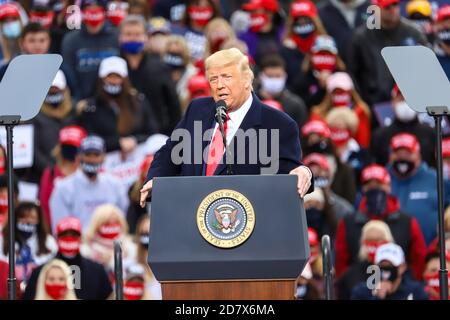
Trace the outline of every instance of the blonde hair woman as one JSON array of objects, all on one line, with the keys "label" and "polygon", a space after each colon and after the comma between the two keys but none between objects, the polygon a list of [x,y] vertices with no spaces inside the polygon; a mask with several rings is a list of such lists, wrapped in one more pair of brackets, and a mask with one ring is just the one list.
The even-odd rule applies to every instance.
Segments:
[{"label": "blonde hair woman", "polygon": [[205,58],[214,53],[222,49],[222,45],[227,41],[232,39],[236,39],[236,35],[234,31],[228,21],[220,17],[218,17],[211,20],[207,25],[205,29],[205,34],[207,41],[205,49]]},{"label": "blonde hair woman", "polygon": [[133,260],[135,255],[135,246],[128,234],[128,226],[123,212],[116,206],[109,204],[98,206],[94,212],[85,234],[85,241],[81,248],[81,254],[103,265],[108,271],[112,271],[114,266],[114,241],[119,240],[122,245],[122,254],[125,261],[129,259]]},{"label": "blonde hair woman", "polygon": [[383,244],[388,243],[395,243],[390,229],[388,225],[384,222],[380,220],[372,220],[367,222],[362,229],[360,244],[360,248],[358,256],[360,261],[368,261],[371,263],[373,263],[375,255],[376,249]]},{"label": "blonde hair woman", "polygon": [[68,265],[64,261],[57,259],[53,259],[45,265],[43,267],[39,274],[37,284],[35,300],[77,300],[73,287],[72,273]]}]

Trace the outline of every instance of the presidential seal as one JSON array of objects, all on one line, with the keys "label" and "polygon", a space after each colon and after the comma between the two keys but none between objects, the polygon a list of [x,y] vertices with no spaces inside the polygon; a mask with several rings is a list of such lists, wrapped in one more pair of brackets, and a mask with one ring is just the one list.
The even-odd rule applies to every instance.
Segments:
[{"label": "presidential seal", "polygon": [[233,190],[223,189],[211,193],[204,198],[197,211],[197,225],[200,233],[204,239],[213,245],[222,248],[233,248],[243,243],[250,237],[255,225],[255,214],[252,206],[249,200],[242,194]]}]

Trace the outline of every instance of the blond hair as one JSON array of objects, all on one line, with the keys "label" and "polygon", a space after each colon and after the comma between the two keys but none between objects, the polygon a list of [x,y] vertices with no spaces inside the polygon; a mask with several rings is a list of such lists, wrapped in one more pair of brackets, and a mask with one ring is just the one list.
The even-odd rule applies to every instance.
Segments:
[{"label": "blond hair", "polygon": [[382,235],[382,240],[387,241],[390,243],[395,243],[390,229],[388,225],[384,222],[380,220],[371,220],[364,225],[362,229],[360,241],[360,248],[358,256],[361,261],[367,260],[368,255],[367,248],[362,244],[367,238],[369,231],[374,230],[380,231]]},{"label": "blond hair", "polygon": [[39,274],[37,282],[36,293],[34,300],[54,300],[47,293],[45,289],[45,284],[48,273],[50,269],[54,268],[58,268],[62,270],[64,274],[66,279],[67,291],[63,299],[64,300],[77,300],[73,287],[72,277],[72,273],[68,265],[63,261],[59,259],[53,259],[43,266]]},{"label": "blond hair", "polygon": [[352,109],[346,108],[334,108],[326,115],[326,121],[329,126],[335,127],[342,123],[344,124],[346,128],[350,129],[353,134],[356,133],[357,128],[359,124],[359,120],[356,114]]},{"label": "blond hair", "polygon": [[242,73],[249,75],[250,79],[250,85],[252,84],[254,77],[253,72],[250,67],[248,56],[242,53],[239,49],[235,48],[229,48],[231,49],[226,49],[218,51],[208,57],[205,61],[205,72],[208,79],[208,71],[211,67],[218,66],[227,66],[231,65],[236,64],[238,65]]},{"label": "blond hair", "polygon": [[206,37],[207,41],[208,39],[205,49],[205,56],[209,56],[211,53],[210,47],[211,35],[216,31],[220,31],[228,35],[228,39],[226,40],[235,39],[236,35],[230,24],[229,24],[227,20],[221,17],[216,17],[209,21],[205,28],[204,33]]},{"label": "blond hair", "polygon": [[172,46],[176,46],[180,48],[181,48],[181,54],[183,61],[186,65],[190,63],[191,61],[190,55],[190,51],[187,43],[184,37],[179,35],[170,35],[166,41],[165,50],[167,53],[169,49]]},{"label": "blond hair", "polygon": [[128,225],[125,219],[125,215],[117,206],[110,204],[105,204],[97,207],[92,216],[89,224],[85,234],[85,238],[88,242],[95,238],[95,236],[100,226],[107,223],[112,220],[116,220],[120,223],[123,235],[128,233]]}]

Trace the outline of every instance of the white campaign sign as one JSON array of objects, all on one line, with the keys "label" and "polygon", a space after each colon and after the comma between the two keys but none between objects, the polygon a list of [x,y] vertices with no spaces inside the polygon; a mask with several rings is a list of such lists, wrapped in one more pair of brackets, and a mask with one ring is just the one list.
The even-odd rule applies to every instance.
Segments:
[{"label": "white campaign sign", "polygon": [[[34,152],[34,128],[32,124],[25,124],[23,125],[19,125],[14,127],[13,132],[13,159],[14,169],[28,168],[33,166]],[[6,130],[4,126],[0,126],[0,144],[6,148]]]}]

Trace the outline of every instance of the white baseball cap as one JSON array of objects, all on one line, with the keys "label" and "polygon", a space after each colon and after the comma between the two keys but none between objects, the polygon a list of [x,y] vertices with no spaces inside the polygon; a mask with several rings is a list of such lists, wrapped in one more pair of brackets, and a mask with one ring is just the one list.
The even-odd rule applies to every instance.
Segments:
[{"label": "white baseball cap", "polygon": [[402,249],[399,245],[392,243],[387,243],[377,248],[375,256],[375,264],[378,264],[383,261],[387,261],[391,263],[393,266],[397,267],[404,263],[405,261],[404,253]]},{"label": "white baseball cap", "polygon": [[53,81],[51,86],[57,87],[59,90],[63,90],[66,88],[67,84],[65,76],[63,72],[64,71],[58,70]]},{"label": "white baseball cap", "polygon": [[128,75],[127,63],[126,62],[123,58],[115,56],[111,56],[113,57],[109,57],[102,60],[99,67],[99,76],[100,78],[104,78],[109,75],[113,73],[120,75],[122,77],[127,77]]}]

